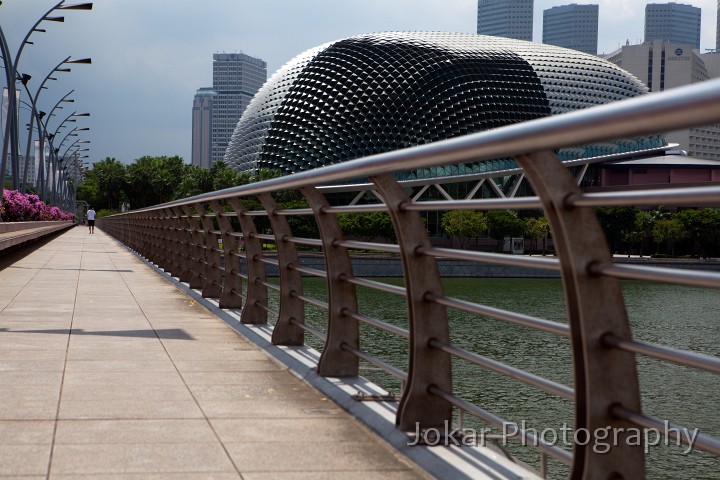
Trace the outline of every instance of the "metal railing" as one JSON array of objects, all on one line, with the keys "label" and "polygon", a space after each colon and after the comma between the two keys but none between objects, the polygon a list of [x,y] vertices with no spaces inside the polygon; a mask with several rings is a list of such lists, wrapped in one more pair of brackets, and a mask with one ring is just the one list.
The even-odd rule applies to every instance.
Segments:
[{"label": "metal railing", "polygon": [[[646,472],[643,447],[627,441],[629,429],[669,425],[642,412],[635,356],[642,355],[720,374],[720,358],[633,339],[618,279],[640,279],[720,289],[720,274],[614,264],[593,208],[599,206],[720,205],[720,186],[585,194],[553,152],[563,147],[673,130],[720,121],[720,81],[709,82],[407,149],[386,153],[100,219],[98,226],[193,288],[200,289],[205,297],[218,298],[220,308],[241,309],[242,323],[267,323],[269,314],[276,318],[271,340],[278,345],[304,345],[306,332],[323,342],[317,370],[321,376],[358,376],[360,359],[404,382],[395,424],[404,431],[441,427],[453,418],[453,411],[475,416],[496,427],[507,421],[452,392],[452,359],[461,359],[574,403],[574,428],[594,432],[610,427],[621,434],[609,452],[595,453],[591,442],[573,445],[572,452],[542,441],[531,432],[520,430],[515,435],[539,447],[544,468],[547,455],[571,466],[572,478],[642,478]],[[541,208],[550,222],[558,258],[534,258],[433,247],[419,212],[435,210]],[[568,324],[445,296],[438,269],[438,258],[559,271],[563,279]],[[451,344],[447,309],[466,312],[567,338],[572,352],[574,389]],[[392,174],[397,172],[514,156],[538,197],[463,201],[413,201]],[[390,213],[397,244],[347,240],[338,221],[338,214],[371,211]],[[355,276],[350,250],[372,250],[400,256],[404,273],[404,287]],[[358,286],[406,298],[408,329],[365,314],[358,307]],[[360,324],[392,334],[407,342],[409,363],[400,369],[368,353],[360,333]],[[366,205],[331,205],[322,185],[368,177],[381,203]],[[288,217],[313,218],[319,232],[319,239],[294,236]],[[303,293],[303,275],[327,280],[327,302]],[[298,191],[310,207],[283,211],[276,198],[278,192]],[[325,332],[305,324],[305,304],[328,311]],[[299,247],[322,252],[325,270],[301,265]],[[720,441],[700,433],[694,447],[720,456]],[[278,310],[270,304],[268,290],[277,291]],[[270,267],[277,269],[278,283],[268,281]],[[263,218],[268,227],[259,232],[256,220]],[[275,250],[269,253],[262,244],[272,242]]]}]

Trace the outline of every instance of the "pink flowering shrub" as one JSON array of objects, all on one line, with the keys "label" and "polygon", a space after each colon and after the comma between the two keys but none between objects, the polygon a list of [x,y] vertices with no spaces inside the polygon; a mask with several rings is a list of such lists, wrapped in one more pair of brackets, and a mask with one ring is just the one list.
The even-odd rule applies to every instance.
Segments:
[{"label": "pink flowering shrub", "polygon": [[7,221],[11,222],[15,221],[60,220],[73,220],[75,216],[71,213],[63,211],[57,207],[47,205],[42,202],[38,195],[30,194],[24,194],[16,190],[4,190],[0,211],[3,221]]}]

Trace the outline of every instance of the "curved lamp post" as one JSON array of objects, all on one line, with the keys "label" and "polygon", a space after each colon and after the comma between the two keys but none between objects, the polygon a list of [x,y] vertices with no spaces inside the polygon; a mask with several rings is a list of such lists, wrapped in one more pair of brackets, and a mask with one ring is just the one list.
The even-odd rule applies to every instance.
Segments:
[{"label": "curved lamp post", "polygon": [[65,123],[70,122],[75,122],[75,117],[90,116],[90,113],[81,113],[73,112],[63,119],[52,134],[47,134],[48,129],[47,128],[50,118],[46,120],[44,125],[46,134],[41,139],[40,148],[41,146],[41,154],[44,154],[44,140],[46,139],[50,145],[50,156],[47,167],[44,165],[40,167],[40,174],[47,173],[40,181],[42,188],[38,191],[42,192],[42,198],[45,199],[48,193],[48,179],[50,179],[50,166],[53,166],[53,175],[52,179],[54,184],[55,167],[56,165],[55,158],[57,154],[53,141],[56,137],[60,129],[63,128]]},{"label": "curved lamp post", "polygon": [[56,17],[49,15],[56,10],[91,10],[93,3],[87,3],[68,5],[64,5],[65,0],[61,0],[42,15],[27,33],[20,45],[13,60],[4,33],[0,25],[0,48],[6,73],[6,77],[8,93],[8,111],[6,125],[3,140],[2,156],[0,160],[0,198],[2,198],[8,151],[10,151],[14,186],[18,182],[18,140],[19,124],[16,105],[16,88],[15,81],[19,78],[21,82],[27,83],[29,76],[24,75],[18,78],[18,64],[25,46],[33,43],[28,40],[34,32],[46,32],[38,27],[43,21],[64,22],[64,17],[60,16]]},{"label": "curved lamp post", "polygon": [[[45,77],[40,84],[34,96],[32,94],[27,86],[27,83],[31,77],[25,74],[21,75],[21,81],[33,106],[31,113],[30,123],[32,124],[36,115],[38,99],[43,89],[46,89],[45,85],[48,80],[57,80],[51,76],[57,72],[70,72],[71,68],[64,68],[65,65],[74,64],[92,64],[91,58],[85,58],[72,60],[70,55],[54,67]],[[66,98],[74,91],[72,90],[67,94],[54,106],[49,115],[48,120],[52,117],[55,109],[59,107],[60,103],[65,102],[74,102]],[[22,185],[23,192],[25,190],[27,179],[27,169],[28,162],[26,160],[23,174]],[[29,138],[26,145],[26,159],[29,157],[31,143],[31,139]],[[18,188],[19,180],[19,176],[14,173],[13,184],[14,188]],[[16,140],[15,144],[19,144],[19,140]],[[19,135],[16,130],[14,135]],[[17,163],[17,160],[13,159],[13,162]]]}]

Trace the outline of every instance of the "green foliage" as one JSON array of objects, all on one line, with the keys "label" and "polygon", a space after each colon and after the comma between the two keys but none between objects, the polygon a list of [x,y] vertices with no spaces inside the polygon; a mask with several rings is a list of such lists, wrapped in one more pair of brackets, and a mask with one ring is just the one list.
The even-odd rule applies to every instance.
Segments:
[{"label": "green foliage", "polygon": [[466,243],[467,239],[481,237],[487,229],[487,221],[484,213],[471,210],[454,210],[446,212],[442,215],[440,223],[444,231],[450,235],[459,237],[463,246]]},{"label": "green foliage", "polygon": [[704,208],[706,209],[689,209],[678,212],[674,217],[681,222],[687,233],[687,237],[695,243],[699,250],[701,256],[705,256],[706,246],[709,244],[717,244],[720,239],[720,209]]},{"label": "green foliage", "polygon": [[653,237],[658,245],[663,242],[667,242],[673,256],[675,253],[675,244],[686,236],[687,232],[681,221],[676,218],[658,220],[653,227]]},{"label": "green foliage", "polygon": [[95,163],[89,175],[93,178],[97,188],[96,199],[101,203],[94,203],[97,205],[101,205],[108,208],[119,208],[120,202],[127,187],[126,176],[127,166],[114,158],[107,157],[103,160]]},{"label": "green foliage", "polygon": [[360,213],[342,214],[338,215],[338,221],[345,235],[352,237],[358,237],[371,241],[377,238],[383,238],[389,241],[395,241],[396,237],[391,218],[389,214],[384,212],[367,212],[365,213]]},{"label": "green foliage", "polygon": [[486,213],[488,233],[493,238],[499,241],[506,237],[512,237],[523,236],[525,229],[525,223],[518,217],[518,213],[514,211],[496,210],[491,210]]},{"label": "green foliage", "polygon": [[538,251],[538,240],[543,240],[543,256],[545,253],[545,239],[547,238],[549,231],[549,225],[548,220],[544,217],[536,218],[530,217],[525,219],[525,225],[524,234],[526,238],[533,239],[535,240],[535,250]]},{"label": "green foliage", "polygon": [[639,210],[635,207],[602,207],[596,209],[596,213],[601,226],[606,235],[610,247],[613,252],[618,250],[622,242],[626,241],[628,233],[635,230],[635,223],[636,215]]},{"label": "green foliage", "polygon": [[101,209],[96,212],[96,218],[101,218],[106,216],[113,215],[119,213],[119,211],[117,210],[105,209]]}]

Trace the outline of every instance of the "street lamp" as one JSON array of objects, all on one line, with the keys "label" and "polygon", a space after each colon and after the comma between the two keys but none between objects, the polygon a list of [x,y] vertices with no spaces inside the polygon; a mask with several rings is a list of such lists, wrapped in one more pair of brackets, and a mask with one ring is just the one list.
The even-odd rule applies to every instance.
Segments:
[{"label": "street lamp", "polygon": [[[16,185],[18,181],[18,142],[19,122],[16,104],[16,87],[15,82],[18,77],[18,64],[25,46],[33,43],[28,40],[34,32],[46,32],[38,27],[43,21],[64,22],[64,17],[54,17],[49,15],[56,10],[92,10],[92,3],[85,3],[69,5],[64,5],[65,0],[61,0],[42,15],[29,30],[23,39],[14,58],[11,56],[8,44],[0,25],[0,48],[5,69],[8,94],[8,109],[6,127],[3,139],[2,157],[0,161],[0,200],[2,196],[8,151],[10,149],[12,155],[13,181]],[[21,83],[26,84],[29,79],[29,75],[23,75],[19,77]]]}]

